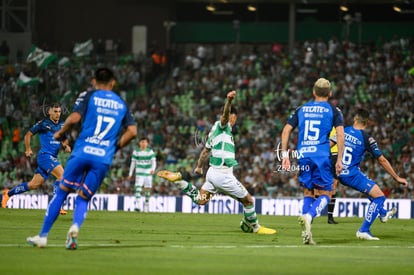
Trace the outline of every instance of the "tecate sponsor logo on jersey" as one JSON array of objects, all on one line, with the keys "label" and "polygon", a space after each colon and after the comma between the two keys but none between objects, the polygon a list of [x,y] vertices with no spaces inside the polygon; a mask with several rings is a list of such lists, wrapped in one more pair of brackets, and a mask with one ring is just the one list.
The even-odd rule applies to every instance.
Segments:
[{"label": "tecate sponsor logo on jersey", "polygon": [[105,99],[96,97],[94,99],[94,104],[97,106],[105,108],[113,109],[118,110],[116,109],[121,109],[125,106],[124,105],[114,100],[109,99]]},{"label": "tecate sponsor logo on jersey", "polygon": [[304,112],[317,113],[324,113],[329,112],[329,109],[322,106],[304,106],[303,109]]},{"label": "tecate sponsor logo on jersey", "polygon": [[105,150],[102,149],[89,146],[85,146],[83,151],[85,152],[83,153],[99,156],[104,156],[105,154]]}]

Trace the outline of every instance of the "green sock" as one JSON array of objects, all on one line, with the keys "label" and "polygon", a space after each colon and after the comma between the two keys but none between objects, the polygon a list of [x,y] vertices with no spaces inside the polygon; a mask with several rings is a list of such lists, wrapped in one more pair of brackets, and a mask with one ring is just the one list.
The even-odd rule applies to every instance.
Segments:
[{"label": "green sock", "polygon": [[254,205],[250,205],[252,206],[244,206],[243,213],[245,221],[251,224],[254,228],[258,226],[258,220]]},{"label": "green sock", "polygon": [[141,209],[141,197],[142,187],[140,186],[135,186],[135,191],[136,207],[137,209]]},{"label": "green sock", "polygon": [[183,194],[184,193],[191,198],[193,202],[197,204],[198,202],[199,196],[199,192],[198,188],[197,188],[193,185],[191,183],[187,183],[187,187],[182,190]]}]

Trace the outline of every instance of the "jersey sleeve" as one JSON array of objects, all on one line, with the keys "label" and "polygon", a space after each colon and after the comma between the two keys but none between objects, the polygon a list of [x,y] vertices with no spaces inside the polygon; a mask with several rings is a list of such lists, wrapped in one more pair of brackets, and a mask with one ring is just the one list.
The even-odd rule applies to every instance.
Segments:
[{"label": "jersey sleeve", "polygon": [[73,112],[78,112],[83,118],[85,114],[87,109],[88,102],[90,98],[94,91],[85,91],[80,94],[79,95],[75,102],[73,110]]},{"label": "jersey sleeve", "polygon": [[214,131],[215,131],[216,127],[220,127],[221,123],[220,121],[216,121],[213,126],[212,128],[211,128],[206,141],[205,146],[207,149],[211,149],[212,147],[212,139]]},{"label": "jersey sleeve", "polygon": [[300,107],[298,107],[290,116],[287,121],[287,124],[291,125],[293,128],[297,127],[298,123],[298,113],[300,109]]},{"label": "jersey sleeve", "polygon": [[45,120],[41,120],[39,121],[30,128],[29,131],[34,135],[41,131],[43,128],[43,121]]},{"label": "jersey sleeve", "polygon": [[125,127],[132,125],[135,125],[135,121],[133,117],[132,113],[129,109],[128,105],[126,103],[125,105],[127,109],[127,113],[126,111],[122,124]]},{"label": "jersey sleeve", "polygon": [[380,150],[378,145],[375,139],[371,136],[365,132],[363,132],[364,139],[366,150],[367,151],[376,159],[377,159],[382,155],[383,155],[382,151]]},{"label": "jersey sleeve", "polygon": [[342,112],[338,107],[334,107],[333,110],[333,125],[335,128],[339,126],[344,126],[344,121]]}]

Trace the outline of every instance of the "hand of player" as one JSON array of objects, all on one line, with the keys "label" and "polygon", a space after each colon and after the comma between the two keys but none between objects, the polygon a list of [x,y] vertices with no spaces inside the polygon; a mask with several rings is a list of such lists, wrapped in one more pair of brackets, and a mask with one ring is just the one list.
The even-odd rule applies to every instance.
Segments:
[{"label": "hand of player", "polygon": [[64,149],[66,153],[70,153],[71,151],[71,147],[69,145],[65,145],[67,146],[64,146]]},{"label": "hand of player", "polygon": [[25,154],[27,158],[30,158],[33,154],[32,150],[30,149],[29,149],[25,151]]},{"label": "hand of player", "polygon": [[195,168],[194,172],[199,175],[202,175],[203,173],[203,169],[200,167],[196,167],[198,168]]},{"label": "hand of player", "polygon": [[395,179],[397,180],[396,181],[406,187],[408,186],[408,181],[404,178],[399,177]]},{"label": "hand of player", "polygon": [[336,175],[339,176],[343,168],[342,163],[342,161],[337,161],[335,165]]},{"label": "hand of player", "polygon": [[236,95],[236,91],[234,90],[232,91],[227,94],[227,98],[230,99],[234,99]]},{"label": "hand of player", "polygon": [[291,162],[290,164],[290,159],[288,158],[283,158],[282,161],[282,165],[283,171],[288,171],[290,170]]},{"label": "hand of player", "polygon": [[59,140],[61,138],[61,134],[60,131],[58,131],[54,133],[54,139]]}]

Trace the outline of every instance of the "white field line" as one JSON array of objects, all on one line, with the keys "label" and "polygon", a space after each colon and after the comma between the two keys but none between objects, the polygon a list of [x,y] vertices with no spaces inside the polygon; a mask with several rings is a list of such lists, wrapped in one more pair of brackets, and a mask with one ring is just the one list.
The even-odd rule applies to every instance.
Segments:
[{"label": "white field line", "polygon": [[[357,246],[335,245],[276,245],[154,245],[154,247],[159,248],[181,248],[185,249],[190,248],[206,249],[210,248],[219,249],[229,249],[252,248],[268,249],[277,248],[300,248],[304,247],[327,248],[344,248],[357,249],[355,248],[369,249],[373,248],[378,249],[382,249],[386,248],[393,249],[414,249],[414,245],[400,246],[382,246],[378,245],[372,246]],[[140,247],[140,244],[113,244],[109,243],[105,244],[93,243],[79,243],[79,248],[84,247]],[[30,245],[23,243],[17,244],[0,244],[0,248],[3,247],[20,247],[25,246],[29,247]],[[65,247],[65,243],[61,244],[48,244],[47,247]],[[148,247],[146,243],[142,246]]]}]

